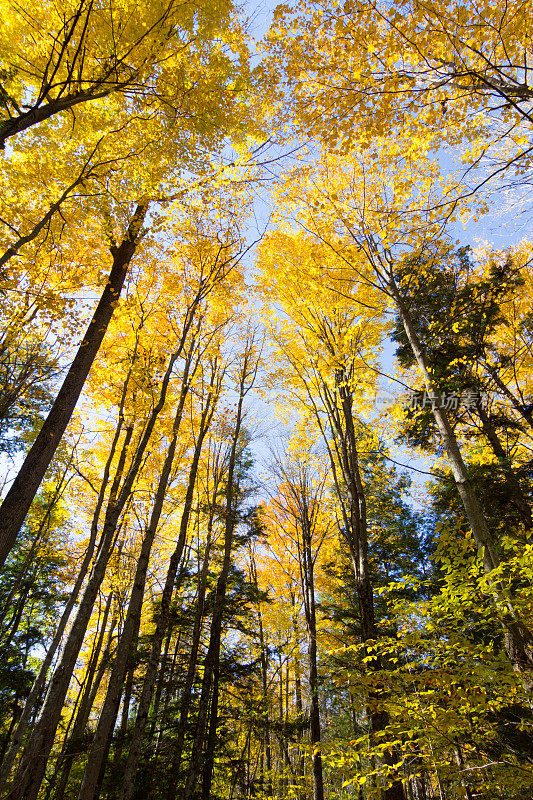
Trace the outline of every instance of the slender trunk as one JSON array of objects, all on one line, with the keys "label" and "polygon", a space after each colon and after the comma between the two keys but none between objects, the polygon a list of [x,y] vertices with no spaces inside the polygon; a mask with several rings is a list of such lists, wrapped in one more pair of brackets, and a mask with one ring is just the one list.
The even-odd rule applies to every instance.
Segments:
[{"label": "slender trunk", "polygon": [[3,739],[2,744],[0,751],[0,758],[3,758],[5,754],[12,734],[18,719],[20,715],[19,697],[18,693],[16,693],[13,702],[13,711],[11,719],[10,724]]},{"label": "slender trunk", "polygon": [[88,545],[78,575],[63,612],[58,626],[26,701],[9,750],[4,759],[0,771],[0,791],[3,789],[21,745],[29,722],[43,689],[48,672],[61,641],[69,619],[77,600],[94,554],[98,531],[98,522],[108,485],[111,467],[118,443],[123,423],[122,415],[129,376],[131,372],[131,368],[124,385],[119,411],[119,419],[105,467],[95,510],[93,517]]},{"label": "slender trunk", "polygon": [[376,631],[373,592],[368,560],[368,538],[366,508],[366,500],[359,467],[357,442],[353,420],[353,412],[351,395],[344,386],[340,391],[346,434],[346,445],[343,449],[349,480],[350,489],[349,493],[350,501],[350,532],[355,535],[355,543],[350,536],[351,545],[352,561],[355,557],[355,572],[363,640],[376,638]]},{"label": "slender trunk", "polygon": [[281,648],[278,652],[279,665],[278,672],[279,677],[278,686],[278,707],[279,729],[279,781],[278,785],[280,797],[284,797],[286,793],[286,786],[289,780],[288,775],[289,770],[286,747],[284,727],[283,700],[283,666]]},{"label": "slender trunk", "polygon": [[[195,795],[199,775],[202,774],[204,791],[209,790],[214,761],[214,742],[209,740],[202,770],[203,743],[213,679],[218,674],[222,629],[228,576],[231,560],[231,552],[236,521],[234,477],[238,443],[242,419],[242,411],[244,396],[244,386],[247,375],[247,365],[248,357],[246,357],[241,378],[239,398],[237,406],[236,423],[232,441],[228,467],[225,503],[224,553],[221,571],[216,586],[208,649],[204,663],[204,672],[195,734],[184,794],[185,800],[191,800]],[[216,726],[218,711],[218,682],[216,688],[216,702],[211,714],[210,724]]]},{"label": "slender trunk", "polygon": [[[473,489],[455,436],[444,410],[435,402],[433,413],[445,445],[454,478],[476,541],[482,553],[485,569],[488,573],[500,564],[499,550],[486,524],[480,505]],[[437,397],[437,391],[432,379],[423,349],[407,307],[394,283],[391,290],[399,311],[406,334],[417,363],[422,373],[427,390],[431,396]]]},{"label": "slender trunk", "polygon": [[[304,718],[303,711],[302,685],[301,678],[300,655],[300,635],[296,610],[296,597],[294,592],[291,592],[292,619],[293,637],[293,655],[295,683],[295,699],[297,718],[299,725],[297,733],[298,742],[301,743],[302,739]],[[298,753],[297,774],[299,781],[299,786],[301,786],[301,780],[304,776],[305,761],[303,753],[300,749]]]},{"label": "slender trunk", "polygon": [[185,365],[180,396],[173,425],[172,438],[167,452],[158,484],[151,516],[141,547],[124,626],[117,648],[115,659],[99,721],[88,759],[79,793],[79,800],[92,800],[98,796],[123,691],[124,677],[134,658],[134,648],[140,626],[146,580],[151,551],[157,530],[171,474],[184,406],[189,389],[189,372],[191,361],[190,355]]},{"label": "slender trunk", "polygon": [[[154,759],[157,759],[164,737],[164,726],[169,705],[173,694],[173,684],[179,652],[180,652],[182,631],[180,630],[176,638],[168,679],[167,683],[168,687],[165,693],[165,698],[163,704],[161,724],[158,733],[154,756]],[[172,773],[174,777],[177,773],[177,769],[172,768]],[[167,797],[171,797],[170,791]],[[179,575],[178,580],[179,583]]]},{"label": "slender trunk", "polygon": [[202,620],[205,608],[205,600],[212,543],[212,531],[214,519],[214,497],[208,524],[206,543],[199,581],[197,603],[195,613],[190,651],[187,670],[181,694],[179,717],[175,741],[173,745],[172,760],[174,775],[168,796],[170,800],[175,796],[176,785],[180,772],[184,740],[192,696],[192,690],[196,673],[202,628]]},{"label": "slender trunk", "polygon": [[[272,780],[272,760],[270,734],[270,705],[268,691],[268,651],[265,644],[265,640],[262,613],[259,601],[257,607],[259,639],[261,666],[261,673],[263,700],[263,721],[264,729],[262,763],[265,765],[261,775],[262,781],[265,786],[265,792],[267,797],[271,797],[273,793]],[[258,582],[256,566],[252,554],[250,559],[251,577],[254,583],[256,591],[258,591]],[[267,775],[266,782],[264,776],[265,770]],[[301,686],[300,688],[300,700],[301,698]]]},{"label": "slender trunk", "polygon": [[204,765],[202,775],[201,800],[211,800],[211,788],[214,759],[217,737],[216,733],[218,721],[218,715],[220,671],[220,660],[217,658],[213,667],[212,680],[212,690],[211,703],[209,713],[209,725],[206,743]]},{"label": "slender trunk", "polygon": [[25,609],[26,602],[30,593],[35,576],[27,582],[24,589],[19,596],[13,613],[12,618],[9,622],[11,628],[6,633],[5,639],[2,637],[1,646],[6,652],[17,632]]},{"label": "slender trunk", "polygon": [[[348,497],[345,502],[343,487],[337,477],[337,468],[330,450],[331,462],[337,495],[343,513],[345,537],[350,551],[354,574],[361,627],[361,639],[363,643],[377,638],[373,591],[368,558],[368,531],[365,493],[359,466],[357,437],[353,420],[353,400],[348,378],[343,370],[335,376],[341,408],[324,385],[324,390],[329,416],[335,435],[336,449]],[[373,734],[384,730],[389,723],[389,716],[383,708],[384,693],[370,692],[367,699],[367,714]],[[396,781],[382,793],[383,800],[405,800],[405,792],[401,781]],[[378,655],[366,663],[368,670],[381,670],[382,664]],[[393,751],[385,751],[383,757],[385,763],[392,764],[398,761]],[[366,649],[363,653],[368,656]]]},{"label": "slender trunk", "polygon": [[[135,660],[132,660],[126,675],[123,696],[120,723],[118,731],[116,744],[114,750],[114,763],[118,765],[120,762],[128,727],[131,701],[133,690],[135,670],[136,667]],[[131,650],[135,652],[138,645],[137,636]]]},{"label": "slender trunk", "polygon": [[64,468],[55,488],[52,496],[47,504],[45,511],[33,538],[32,543],[25,557],[22,565],[5,601],[4,606],[0,614],[0,625],[2,625],[8,613],[11,602],[25,579],[30,568],[35,565],[35,556],[42,541],[43,535],[46,531],[52,512],[61,496],[65,486],[65,481],[68,471],[72,464],[74,454],[74,450]]},{"label": "slender trunk", "polygon": [[464,776],[464,770],[465,768],[464,761],[461,749],[458,743],[454,747],[454,754],[457,766],[459,770],[461,784],[464,791],[465,800],[473,800],[473,796],[469,786]]},{"label": "slender trunk", "polygon": [[318,686],[317,651],[316,610],[314,583],[314,572],[311,545],[311,533],[308,519],[304,518],[301,520],[302,526],[302,543],[303,567],[302,571],[305,585],[303,587],[306,600],[305,604],[308,633],[309,684],[310,688],[310,735],[312,748],[313,794],[314,800],[324,800],[324,791],[322,761],[320,749],[321,735],[320,712]]},{"label": "slender trunk", "polygon": [[154,689],[164,636],[168,627],[171,603],[177,572],[185,545],[191,512],[198,468],[204,440],[210,425],[215,406],[215,395],[209,394],[201,417],[199,433],[191,465],[177,544],[170,560],[162,596],[160,609],[151,644],[151,650],[139,702],[130,748],[123,778],[120,800],[130,800],[133,794],[135,777]]},{"label": "slender trunk", "polygon": [[[118,619],[114,617],[110,626],[101,658],[98,662],[99,652],[102,645],[102,636],[100,636],[97,647],[97,656],[93,661],[72,731],[71,735],[63,756],[63,762],[61,766],[61,772],[53,800],[63,800],[73,762],[77,756],[86,751],[83,739],[100,684],[110,660],[111,650],[114,631]],[[102,634],[104,634],[106,625],[102,625]]]},{"label": "slender trunk", "polygon": [[[445,446],[453,475],[475,540],[481,555],[486,573],[489,573],[501,564],[500,548],[489,530],[477,497],[472,486],[455,436],[444,410],[434,403],[432,410]],[[529,692],[533,691],[533,634],[518,615],[511,600],[506,598],[496,581],[493,585],[496,606],[504,627],[506,652],[515,671],[521,674],[525,689]],[[436,388],[433,383],[424,352],[408,309],[393,280],[388,284],[399,311],[406,334],[430,396],[437,397]]]},{"label": "slender trunk", "polygon": [[167,669],[169,662],[169,654],[173,631],[170,625],[165,633],[165,642],[156,684],[155,689],[153,708],[153,717],[149,732],[149,737],[152,741],[155,735],[160,713],[161,703],[163,695],[163,690],[167,676]]},{"label": "slender trunk", "polygon": [[111,247],[113,262],[108,281],[80,346],[49,413],[38,434],[0,508],[0,568],[4,563],[14,544],[31,505],[65,431],[105,334],[122,291],[129,265],[137,247],[149,202],[143,199],[138,204],[129,225],[127,233],[120,245]]},{"label": "slender trunk", "polygon": [[[127,453],[133,430],[132,425],[127,429],[126,436],[110,493],[99,546],[88,583],[81,599],[76,616],[64,645],[63,650],[49,685],[39,718],[34,727],[13,782],[13,786],[8,796],[9,800],[36,800],[45,771],[71,678],[99,589],[104,578],[107,565],[114,543],[114,537],[120,516],[129,498],[157,419],[164,405],[174,363],[179,354],[179,350],[170,357],[161,387],[158,401],[151,413],[121,488],[120,483]],[[100,507],[97,503],[97,514]]]}]

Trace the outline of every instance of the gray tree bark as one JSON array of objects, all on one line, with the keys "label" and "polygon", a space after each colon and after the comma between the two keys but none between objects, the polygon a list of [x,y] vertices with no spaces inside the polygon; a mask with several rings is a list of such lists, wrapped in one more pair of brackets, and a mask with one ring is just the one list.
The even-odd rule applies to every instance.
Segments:
[{"label": "gray tree bark", "polygon": [[63,705],[96,598],[105,574],[106,568],[114,543],[115,533],[120,516],[129,498],[157,419],[164,406],[173,367],[179,353],[177,350],[170,358],[160,391],[158,402],[152,410],[122,485],[120,483],[133,430],[132,425],[128,428],[108,502],[98,549],[90,576],[81,599],[78,609],[53,675],[38,719],[27,743],[10,791],[7,797],[11,800],[36,800],[42,782],[60,718]]},{"label": "gray tree bark", "polygon": [[137,206],[125,236],[120,245],[110,247],[113,262],[108,281],[79,348],[47,417],[41,428],[0,508],[0,567],[3,565],[16,540],[30,507],[66,429],[110,322],[121,293],[129,266],[141,237],[142,227],[149,205],[149,200],[141,200]]}]

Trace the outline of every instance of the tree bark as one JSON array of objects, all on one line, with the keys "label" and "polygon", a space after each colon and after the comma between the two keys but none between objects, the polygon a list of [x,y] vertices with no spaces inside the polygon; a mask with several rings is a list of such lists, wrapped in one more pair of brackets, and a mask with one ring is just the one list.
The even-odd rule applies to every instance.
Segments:
[{"label": "tree bark", "polygon": [[179,779],[185,734],[192,697],[192,690],[198,664],[198,655],[200,646],[202,629],[202,619],[204,615],[207,584],[212,543],[212,535],[214,520],[216,496],[220,480],[215,479],[215,485],[213,490],[207,527],[205,551],[199,578],[198,593],[187,671],[182,689],[181,695],[179,716],[172,756],[173,772],[168,794],[168,800],[174,800],[176,796],[178,779]]},{"label": "tree bark", "polygon": [[34,727],[13,782],[13,786],[7,797],[11,800],[36,800],[45,771],[71,678],[98,592],[105,575],[106,568],[114,543],[115,533],[120,516],[129,498],[157,419],[164,406],[173,367],[179,353],[179,349],[171,356],[163,379],[157,404],[153,408],[138,445],[122,486],[120,484],[130,441],[133,433],[133,426],[128,428],[115,476],[110,492],[99,546],[90,577],[79,605],[77,614],[64,645],[63,650],[49,685],[39,718]]},{"label": "tree bark", "polygon": [[[432,410],[445,446],[453,476],[467,516],[474,538],[483,561],[485,571],[489,573],[501,564],[500,548],[489,530],[477,497],[472,486],[455,436],[444,410],[434,403]],[[533,634],[515,610],[511,599],[506,598],[496,581],[493,586],[496,606],[504,628],[506,652],[514,670],[520,674],[525,688],[529,692],[533,692]],[[408,309],[392,277],[389,284],[391,294],[397,306],[403,326],[430,396],[437,397],[436,388],[433,383],[422,345],[419,339]]]},{"label": "tree bark", "polygon": [[91,526],[91,530],[88,545],[78,575],[63,612],[57,629],[40,668],[29,695],[26,701],[9,750],[4,759],[0,771],[0,790],[1,792],[8,777],[25,735],[29,721],[43,689],[49,669],[61,641],[69,619],[77,600],[93,557],[97,539],[99,519],[109,480],[111,466],[113,461],[123,425],[123,410],[132,367],[130,366],[124,385],[119,408],[119,417],[114,436],[104,470],[101,485]]},{"label": "tree bark", "polygon": [[109,324],[123,288],[128,268],[141,236],[142,227],[149,205],[149,200],[141,200],[137,205],[126,234],[120,245],[110,247],[113,262],[108,281],[77,353],[46,419],[0,508],[0,567],[3,565],[16,540],[30,507],[66,429]]},{"label": "tree bark", "polygon": [[[72,765],[76,756],[80,751],[80,741],[83,737],[92,707],[91,699],[93,695],[93,687],[106,632],[108,618],[113,598],[112,591],[107,600],[99,634],[88,665],[85,681],[79,705],[71,732],[63,747],[59,760],[59,774],[53,800],[62,800],[66,789]],[[106,642],[109,646],[115,623],[114,619]],[[106,645],[104,653],[108,650]]]},{"label": "tree bark", "polygon": [[[208,649],[204,662],[204,672],[195,733],[184,793],[185,800],[191,800],[195,795],[199,776],[202,775],[202,797],[209,797],[214,759],[214,740],[209,738],[207,750],[203,759],[203,743],[208,716],[210,720],[210,726],[216,726],[218,715],[218,674],[223,620],[228,576],[231,560],[231,552],[236,524],[235,493],[234,477],[238,443],[242,420],[242,413],[248,364],[248,355],[246,355],[241,376],[235,426],[229,458],[225,502],[224,551],[221,571],[216,586]],[[209,714],[209,699],[213,690],[211,709]]]},{"label": "tree bark", "polygon": [[[265,642],[264,630],[262,613],[259,601],[257,607],[258,626],[261,668],[261,673],[263,700],[263,723],[264,727],[263,746],[263,750],[261,762],[264,767],[261,771],[261,776],[267,798],[273,795],[272,777],[272,759],[270,733],[270,714],[268,688],[268,652]],[[258,582],[257,571],[255,562],[251,549],[250,551],[250,569],[251,577],[257,593],[258,590]],[[301,702],[301,685],[300,692],[298,696],[298,682],[297,685],[297,699],[299,697]],[[302,708],[297,706],[297,711],[301,715]],[[264,775],[265,771],[267,775],[266,782]],[[299,679],[299,673],[296,678]]]},{"label": "tree bark", "polygon": [[[347,494],[347,503],[337,475],[337,468],[331,450],[330,456],[337,496],[343,513],[345,538],[348,545],[353,566],[361,628],[361,639],[363,643],[377,638],[373,590],[368,558],[368,530],[365,492],[359,466],[357,438],[353,418],[353,400],[348,377],[343,369],[336,375],[336,385],[340,405],[324,383],[323,388],[326,405],[336,444],[336,450]],[[389,715],[383,708],[384,697],[374,692],[370,692],[367,699],[367,713],[372,734],[385,730],[389,722]],[[384,800],[405,800],[405,791],[401,781],[396,781],[381,793]],[[375,656],[368,664],[368,670],[380,670],[382,666],[379,656]],[[384,751],[383,762],[392,765],[396,760],[394,751]]]},{"label": "tree bark", "polygon": [[321,738],[320,707],[319,703],[317,657],[316,609],[314,582],[314,563],[312,554],[310,521],[307,514],[307,502],[304,501],[304,512],[300,521],[302,529],[302,575],[304,584],[302,588],[304,593],[306,617],[308,632],[308,651],[310,698],[310,735],[312,748],[313,794],[314,800],[324,800],[324,791],[322,761],[320,748]]},{"label": "tree bark", "polygon": [[[200,428],[191,465],[177,544],[170,560],[162,596],[160,609],[151,644],[151,651],[140,697],[130,747],[123,778],[120,800],[129,800],[133,797],[135,777],[154,689],[164,636],[168,627],[171,603],[177,572],[185,546],[192,506],[198,468],[204,440],[210,425],[216,404],[217,394],[209,393],[201,417]],[[213,373],[210,389],[214,386],[215,374]]]},{"label": "tree bark", "polygon": [[172,436],[159,479],[149,523],[144,536],[138,561],[123,629],[117,648],[114,662],[97,728],[91,748],[78,796],[79,800],[92,800],[98,796],[123,691],[125,674],[134,657],[134,643],[139,632],[146,580],[151,551],[157,530],[167,490],[174,459],[183,410],[189,390],[189,373],[192,355],[189,353],[184,369],[181,390],[172,430]]}]

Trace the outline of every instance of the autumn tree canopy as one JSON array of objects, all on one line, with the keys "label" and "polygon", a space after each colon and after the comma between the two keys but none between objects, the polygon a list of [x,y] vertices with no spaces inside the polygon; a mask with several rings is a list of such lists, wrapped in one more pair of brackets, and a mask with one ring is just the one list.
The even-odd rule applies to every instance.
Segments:
[{"label": "autumn tree canopy", "polygon": [[[531,7],[526,3],[323,2],[318,0],[258,8],[253,3],[83,0],[59,4],[5,1],[0,26],[0,649],[0,796],[11,800],[527,800],[533,793],[533,276],[528,194],[531,168]],[[505,227],[511,202],[525,212],[518,227]]]}]

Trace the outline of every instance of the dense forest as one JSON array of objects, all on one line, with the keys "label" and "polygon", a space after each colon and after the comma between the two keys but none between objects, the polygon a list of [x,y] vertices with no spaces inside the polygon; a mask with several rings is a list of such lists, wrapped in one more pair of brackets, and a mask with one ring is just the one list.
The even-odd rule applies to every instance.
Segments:
[{"label": "dense forest", "polygon": [[533,790],[533,240],[530,233],[533,168],[532,0],[302,0],[284,5],[192,0],[4,0],[0,29],[0,797],[12,800],[532,800]]}]

